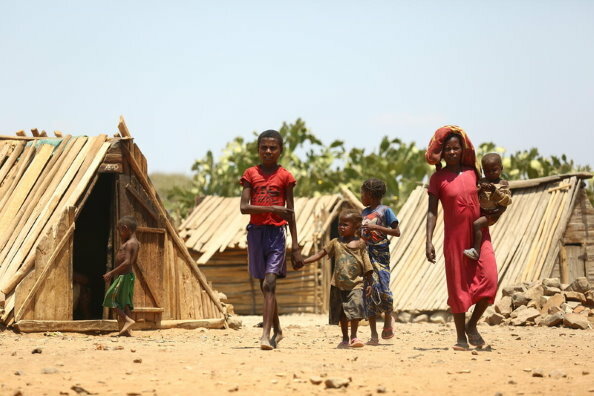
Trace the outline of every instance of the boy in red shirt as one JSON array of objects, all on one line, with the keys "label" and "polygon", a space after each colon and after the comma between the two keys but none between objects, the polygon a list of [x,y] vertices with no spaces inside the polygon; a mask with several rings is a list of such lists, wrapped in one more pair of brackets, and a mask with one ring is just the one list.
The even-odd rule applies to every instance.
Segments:
[{"label": "boy in red shirt", "polygon": [[[286,274],[286,262],[285,258],[286,244],[285,230],[288,223],[292,241],[292,262],[295,269],[303,267],[303,261],[299,247],[295,220],[293,191],[296,181],[291,173],[278,164],[278,160],[283,150],[283,139],[279,132],[272,130],[266,130],[258,136],[258,150],[261,164],[246,169],[240,181],[243,187],[240,206],[241,214],[250,214],[250,222],[248,226],[248,264],[250,276],[259,279],[264,298],[263,317],[263,332],[260,342],[261,349],[268,350],[274,349],[283,337],[278,315],[278,308],[275,294],[277,278],[284,278]],[[270,338],[271,327],[274,332]]]}]

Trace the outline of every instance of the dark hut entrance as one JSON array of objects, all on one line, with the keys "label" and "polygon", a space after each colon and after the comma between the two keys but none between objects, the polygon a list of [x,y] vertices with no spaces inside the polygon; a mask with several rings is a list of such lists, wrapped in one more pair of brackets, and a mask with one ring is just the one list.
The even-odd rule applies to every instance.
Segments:
[{"label": "dark hut entrance", "polygon": [[104,173],[99,175],[76,221],[74,234],[73,261],[73,316],[74,320],[93,319],[103,319],[103,313],[102,302],[105,290],[105,283],[102,276],[113,263],[113,232],[115,231],[113,214],[115,174]]}]

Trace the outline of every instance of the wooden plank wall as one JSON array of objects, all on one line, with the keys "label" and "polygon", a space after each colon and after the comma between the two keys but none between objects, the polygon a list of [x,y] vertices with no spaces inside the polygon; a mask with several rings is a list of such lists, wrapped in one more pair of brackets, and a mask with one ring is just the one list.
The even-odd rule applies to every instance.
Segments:
[{"label": "wooden plank wall", "polygon": [[[579,249],[572,246],[568,246],[568,259],[570,266],[570,281],[574,279],[575,274],[582,273],[578,276],[587,276],[590,282],[594,282],[594,210],[588,198],[585,190],[582,187],[579,193],[563,239],[564,245],[581,245]],[[579,263],[573,264],[574,261],[583,263],[584,271],[578,271],[577,267],[572,270],[571,267],[579,266]],[[560,273],[556,267],[555,274]]]},{"label": "wooden plank wall", "polygon": [[[228,249],[224,252],[215,254],[206,264],[201,264],[199,267],[205,275],[213,284],[215,289],[219,290],[227,296],[228,302],[232,304],[236,313],[241,314],[260,314],[262,310],[262,297],[258,279],[250,279],[247,263],[247,254],[245,249]],[[296,313],[300,312],[317,313],[325,312],[321,285],[322,279],[321,265],[310,265],[299,271],[293,271],[289,260],[287,264],[288,269],[286,278],[277,280],[277,299],[279,306],[279,313]]]},{"label": "wooden plank wall", "polygon": [[[202,287],[195,273],[190,267],[195,262],[189,263],[186,257],[173,242],[172,236],[168,234],[165,223],[166,219],[162,218],[158,209],[159,202],[154,202],[128,163],[124,160],[124,172],[118,175],[117,187],[119,198],[119,217],[126,215],[132,215],[136,217],[140,226],[138,235],[141,243],[141,250],[139,260],[139,269],[135,270],[137,276],[139,293],[135,298],[135,303],[145,307],[157,306],[148,289],[156,294],[162,309],[161,319],[200,319],[221,318],[223,315]],[[129,152],[139,165],[142,172],[146,172],[146,160],[135,144]],[[147,281],[141,281],[139,275],[140,267],[146,275]]]},{"label": "wooden plank wall", "polygon": [[[65,236],[74,220],[74,206],[66,211],[56,226],[49,229],[47,233],[42,237],[36,249],[35,266],[19,284],[15,292],[15,309],[17,314],[22,313],[16,320],[25,319],[52,320],[71,320],[73,315],[72,263],[73,235],[69,236],[65,245],[60,248],[59,244]],[[38,290],[27,303],[26,298],[36,283],[40,284]],[[44,279],[39,278],[46,271]]]},{"label": "wooden plank wall", "polygon": [[[560,242],[565,232],[566,226],[576,202],[580,180],[576,177],[569,177],[564,179],[532,184],[527,187],[513,190],[513,203],[499,221],[490,229],[497,261],[500,287],[525,281],[530,281],[551,276],[559,250]],[[411,194],[398,215],[401,220],[402,237],[391,239],[391,288],[394,294],[395,310],[440,310],[447,309],[447,293],[444,270],[443,247],[443,217],[440,205],[433,243],[437,254],[438,260],[436,264],[429,263],[425,257],[425,233],[428,195],[424,187],[418,187]]]}]

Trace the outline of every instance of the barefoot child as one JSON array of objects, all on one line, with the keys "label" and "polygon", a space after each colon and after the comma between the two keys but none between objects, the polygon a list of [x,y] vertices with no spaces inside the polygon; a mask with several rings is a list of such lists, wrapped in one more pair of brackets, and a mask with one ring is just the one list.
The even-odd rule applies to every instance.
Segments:
[{"label": "barefoot child", "polygon": [[377,317],[384,312],[384,324],[382,332],[382,339],[391,339],[394,335],[392,322],[393,299],[390,287],[390,256],[388,235],[400,237],[399,221],[390,207],[381,204],[382,199],[386,192],[386,184],[381,180],[372,178],[365,181],[361,188],[361,201],[366,207],[362,213],[363,218],[361,236],[366,243],[369,256],[374,269],[373,278],[373,285],[371,295],[367,300],[367,315],[369,319],[371,335],[368,345],[379,345],[379,339],[376,326]]},{"label": "barefoot child", "polygon": [[130,329],[135,322],[131,316],[131,310],[133,310],[133,298],[135,277],[132,271],[133,266],[136,262],[140,245],[135,233],[137,227],[137,223],[135,218],[131,216],[124,216],[119,221],[117,227],[122,243],[116,255],[114,268],[102,276],[106,282],[115,277],[114,281],[108,289],[103,302],[103,307],[113,308],[116,312],[118,316],[118,323],[120,327],[119,335],[131,336]]},{"label": "barefoot child", "polygon": [[472,260],[478,260],[480,257],[480,248],[483,238],[482,229],[495,224],[507,206],[511,204],[512,200],[508,182],[500,177],[503,169],[501,157],[495,153],[489,153],[482,157],[482,165],[485,177],[479,181],[479,196],[480,212],[481,216],[473,222],[473,236],[474,242],[472,248],[464,250],[463,253]]},{"label": "barefoot child", "polygon": [[[241,214],[250,214],[250,222],[248,226],[248,266],[251,277],[259,279],[264,298],[263,317],[263,332],[260,341],[261,350],[270,350],[275,348],[283,336],[279,321],[277,301],[275,294],[277,278],[286,278],[286,263],[285,256],[286,246],[285,231],[287,223],[291,232],[292,246],[292,260],[294,268],[303,267],[303,260],[300,253],[295,220],[293,191],[296,181],[291,173],[278,164],[278,160],[283,150],[283,139],[278,131],[268,130],[258,136],[258,151],[261,163],[246,170],[240,181],[243,187],[240,206]],[[270,338],[271,327],[274,332]]]},{"label": "barefoot child", "polygon": [[[354,210],[342,211],[339,217],[338,231],[340,238],[331,240],[321,251],[304,260],[305,265],[319,260],[327,255],[334,259],[334,270],[331,281],[329,323],[333,325],[340,323],[343,338],[338,348],[353,347],[364,347],[363,342],[357,338],[357,332],[359,321],[365,317],[363,294],[364,276],[367,285],[370,284],[373,271],[366,249],[365,244],[357,235],[362,219],[360,215]],[[349,339],[348,324],[349,320],[351,324],[351,334]],[[367,286],[367,291],[370,292],[371,286]]]}]

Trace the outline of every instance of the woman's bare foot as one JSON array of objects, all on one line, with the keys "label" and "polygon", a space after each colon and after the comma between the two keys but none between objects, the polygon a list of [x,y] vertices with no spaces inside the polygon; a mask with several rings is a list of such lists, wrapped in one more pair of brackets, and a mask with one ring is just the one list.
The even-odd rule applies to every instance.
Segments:
[{"label": "woman's bare foot", "polygon": [[120,336],[122,336],[129,332],[131,326],[135,324],[135,321],[132,319],[128,317],[127,317],[123,326],[119,333]]},{"label": "woman's bare foot", "polygon": [[467,257],[473,260],[478,261],[480,257],[480,252],[473,248],[469,249],[467,249],[463,251],[463,254]]},{"label": "woman's bare foot", "polygon": [[468,337],[468,342],[472,345],[476,347],[481,347],[485,345],[486,344],[484,340],[478,331],[476,327],[467,327],[466,329],[466,333]]},{"label": "woman's bare foot", "polygon": [[456,351],[469,351],[469,346],[467,342],[459,341],[451,348]]}]

